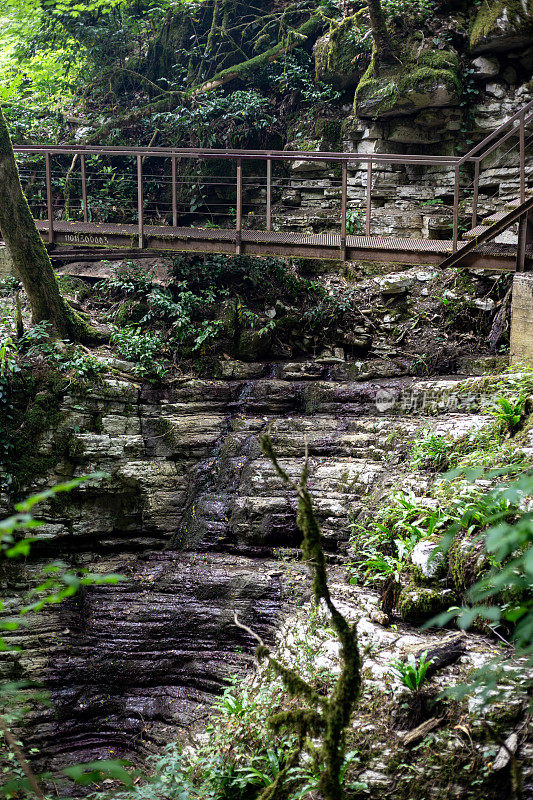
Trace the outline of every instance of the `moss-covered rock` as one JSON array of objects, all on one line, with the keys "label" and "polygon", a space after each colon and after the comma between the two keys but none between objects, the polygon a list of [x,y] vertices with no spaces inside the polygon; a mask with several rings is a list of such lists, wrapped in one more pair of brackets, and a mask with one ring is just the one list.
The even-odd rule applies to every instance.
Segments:
[{"label": "moss-covered rock", "polygon": [[490,566],[484,547],[483,541],[478,539],[466,536],[455,538],[450,547],[448,553],[448,561],[449,571],[455,586],[461,592],[471,587]]},{"label": "moss-covered rock", "polygon": [[523,47],[530,44],[533,36],[533,0],[484,0],[473,23],[470,39],[470,46],[474,53],[505,51],[511,48]]},{"label": "moss-covered rock", "polygon": [[458,105],[461,86],[459,75],[459,60],[453,52],[437,52],[423,51],[416,60],[404,62],[400,67],[382,70],[377,77],[374,58],[358,85],[354,101],[354,111],[358,117],[384,118],[394,116],[414,114],[425,108],[438,108]]},{"label": "moss-covered rock", "polygon": [[115,319],[116,324],[120,327],[123,327],[131,323],[138,323],[145,316],[148,311],[148,307],[147,304],[134,299],[126,299],[120,306],[117,312]]},{"label": "moss-covered rock", "polygon": [[397,609],[403,620],[417,623],[421,621],[426,620],[439,613],[446,610],[457,602],[457,598],[454,592],[450,589],[422,587],[414,584],[410,584],[403,588],[397,602]]},{"label": "moss-covered rock", "polygon": [[352,86],[356,86],[361,76],[361,70],[356,60],[361,51],[357,44],[361,36],[359,14],[355,14],[342,20],[340,23],[334,22],[327,34],[318,39],[314,47],[316,80],[332,84],[336,89],[345,89]]}]

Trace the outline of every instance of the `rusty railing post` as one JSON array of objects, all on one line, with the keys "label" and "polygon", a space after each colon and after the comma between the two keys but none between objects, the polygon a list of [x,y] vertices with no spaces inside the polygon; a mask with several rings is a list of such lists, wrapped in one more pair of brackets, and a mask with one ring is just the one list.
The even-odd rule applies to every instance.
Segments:
[{"label": "rusty railing post", "polygon": [[366,236],[371,236],[371,221],[372,199],[371,195],[372,183],[372,160],[370,156],[367,166],[367,176],[366,199],[366,221],[365,230]]},{"label": "rusty railing post", "polygon": [[458,234],[459,212],[459,201],[460,179],[460,166],[456,165],[455,170],[454,202],[453,207],[453,232],[452,236],[453,240],[452,247],[454,253],[458,250]]},{"label": "rusty railing post", "polygon": [[173,227],[177,227],[177,183],[176,185],[177,177],[177,159],[174,155],[172,158],[172,189],[171,187],[172,195],[172,223]]},{"label": "rusty railing post", "polygon": [[50,153],[46,151],[45,156],[46,188],[47,198],[47,208],[48,230],[48,239],[49,243],[53,243],[54,241],[53,208],[51,178],[51,172]]},{"label": "rusty railing post", "polygon": [[342,262],[346,260],[346,246],[347,224],[347,163],[344,159],[342,163],[341,184],[341,235],[340,240],[341,258]]},{"label": "rusty railing post", "polygon": [[525,111],[522,109],[519,119],[519,136],[520,158],[520,203],[524,203],[526,198],[525,181]]},{"label": "rusty railing post", "polygon": [[236,213],[236,255],[240,255],[242,248],[241,244],[242,238],[242,158],[237,158],[237,190]]},{"label": "rusty railing post", "polygon": [[137,184],[138,206],[138,243],[139,249],[144,249],[144,219],[143,196],[143,179],[142,156],[137,154]]},{"label": "rusty railing post", "polygon": [[473,201],[472,212],[472,228],[477,227],[479,188],[480,164],[480,159],[476,158],[475,162],[474,181]]},{"label": "rusty railing post", "polygon": [[272,188],[272,159],[267,157],[266,190],[266,230],[271,232],[272,228],[272,213],[271,206],[272,198],[271,194]]},{"label": "rusty railing post", "polygon": [[80,158],[81,175],[82,193],[83,217],[83,220],[86,224],[89,220],[88,215],[87,194],[86,166],[85,155],[81,153]]}]

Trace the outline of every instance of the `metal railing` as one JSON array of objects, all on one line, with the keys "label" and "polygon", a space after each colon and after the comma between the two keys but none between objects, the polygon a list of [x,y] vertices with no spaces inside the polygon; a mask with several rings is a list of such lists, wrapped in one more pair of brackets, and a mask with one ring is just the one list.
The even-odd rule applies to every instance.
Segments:
[{"label": "metal railing", "polygon": [[[483,161],[512,137],[518,136],[518,170],[520,202],[524,202],[526,194],[525,128],[533,118],[533,100],[462,157],[425,155],[379,154],[348,153],[344,152],[254,150],[76,145],[31,145],[15,146],[15,153],[23,155],[43,155],[45,160],[46,210],[49,242],[54,242],[54,205],[51,158],[55,156],[68,156],[72,158],[71,171],[78,157],[81,186],[81,201],[80,212],[84,223],[89,223],[90,215],[88,196],[87,156],[95,156],[110,158],[133,158],[136,165],[135,187],[136,191],[138,245],[141,250],[145,245],[145,180],[144,163],[147,158],[171,159],[170,178],[171,197],[169,218],[176,229],[180,218],[178,198],[178,187],[187,184],[187,179],[179,178],[178,167],[186,159],[199,162],[213,160],[230,162],[235,168],[236,205],[234,211],[235,251],[241,253],[241,238],[243,227],[243,164],[252,161],[262,163],[259,186],[265,194],[265,231],[272,231],[273,201],[273,186],[283,186],[279,179],[275,181],[272,168],[281,162],[294,165],[295,162],[325,162],[340,170],[340,180],[336,181],[340,192],[340,225],[341,257],[345,258],[348,227],[348,169],[362,170],[367,179],[362,178],[365,235],[370,238],[372,230],[373,198],[372,188],[375,173],[386,165],[398,165],[406,167],[429,166],[450,171],[453,175],[452,244],[454,253],[458,250],[461,183],[461,169],[467,165],[473,165],[472,227],[476,226],[478,218],[481,166]],[[205,176],[204,184],[219,187],[232,185],[233,176],[222,175],[218,181],[212,176]],[[302,181],[304,187],[312,179],[304,177]],[[294,177],[284,186],[294,186]]]}]

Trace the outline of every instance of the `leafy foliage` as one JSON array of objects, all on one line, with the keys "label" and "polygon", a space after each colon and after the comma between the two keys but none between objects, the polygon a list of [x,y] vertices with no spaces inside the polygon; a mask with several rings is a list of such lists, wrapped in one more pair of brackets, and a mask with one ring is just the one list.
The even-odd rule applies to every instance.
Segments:
[{"label": "leafy foliage", "polygon": [[419,692],[426,679],[427,672],[432,662],[432,659],[427,659],[428,652],[427,650],[419,656],[418,663],[413,653],[408,655],[407,661],[397,660],[391,662],[391,673],[400,680],[408,688],[413,692]]},{"label": "leafy foliage", "polygon": [[499,395],[496,399],[496,406],[491,412],[492,416],[498,421],[502,429],[512,435],[520,428],[524,414],[527,397],[525,394],[521,394],[516,397],[507,397],[503,395]]},{"label": "leafy foliage", "polygon": [[411,465],[416,468],[423,469],[430,469],[437,472],[446,470],[450,465],[450,457],[455,448],[455,443],[447,437],[435,434],[429,431],[425,431],[414,443],[411,454]]},{"label": "leafy foliage", "polygon": [[[533,664],[533,513],[529,510],[533,493],[533,474],[527,473],[510,483],[499,485],[485,495],[483,500],[486,505],[504,502],[510,507],[522,509],[520,513],[509,519],[502,514],[494,523],[480,534],[484,548],[492,566],[470,589],[467,595],[468,605],[462,608],[453,608],[428,623],[444,625],[455,617],[460,628],[467,629],[478,620],[487,620],[492,627],[501,627],[506,636],[510,635],[516,649],[516,654],[524,657],[528,666]],[[507,683],[514,673],[512,663],[515,653],[505,653],[475,672],[469,684],[460,687],[452,693],[457,696],[475,691],[487,702],[495,699],[499,682]],[[530,683],[521,668],[515,678]],[[449,546],[454,529],[443,544],[444,550]]]}]

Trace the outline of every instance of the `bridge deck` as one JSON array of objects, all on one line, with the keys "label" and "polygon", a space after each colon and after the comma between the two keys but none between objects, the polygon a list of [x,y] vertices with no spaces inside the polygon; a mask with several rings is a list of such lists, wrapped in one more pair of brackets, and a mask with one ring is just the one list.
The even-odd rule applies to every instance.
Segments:
[{"label": "bridge deck", "polygon": [[[440,240],[347,235],[345,259],[431,265],[438,266],[453,250],[451,240]],[[342,258],[340,234],[331,233],[317,234],[280,231],[244,230],[240,231],[240,250],[241,254],[287,256],[334,259]],[[214,252],[226,254],[235,254],[238,242],[238,231],[230,229],[159,226],[143,225],[144,247],[152,251],[173,251]],[[139,244],[137,225],[106,223],[63,222],[58,220],[54,225],[54,242],[60,245],[68,245],[110,248],[138,249]],[[484,247],[483,252],[473,253],[467,258],[470,266],[481,266],[496,271],[510,271],[514,270],[515,249],[498,246]],[[46,240],[48,232],[48,221],[37,221],[37,226]]]}]

